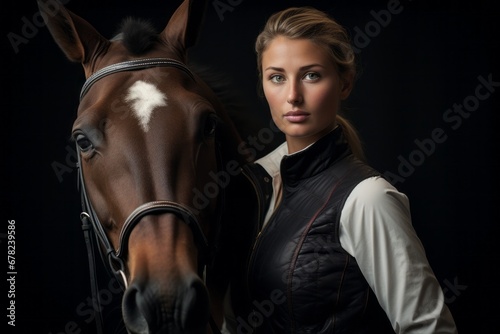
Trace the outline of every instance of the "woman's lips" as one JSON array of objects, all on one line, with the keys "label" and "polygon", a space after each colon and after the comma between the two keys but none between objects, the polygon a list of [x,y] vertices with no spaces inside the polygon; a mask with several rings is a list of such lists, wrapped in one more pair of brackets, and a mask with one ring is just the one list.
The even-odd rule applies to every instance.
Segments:
[{"label": "woman's lips", "polygon": [[290,111],[285,114],[284,113],[284,118],[288,121],[292,123],[300,123],[305,121],[310,115],[309,113],[302,111]]}]

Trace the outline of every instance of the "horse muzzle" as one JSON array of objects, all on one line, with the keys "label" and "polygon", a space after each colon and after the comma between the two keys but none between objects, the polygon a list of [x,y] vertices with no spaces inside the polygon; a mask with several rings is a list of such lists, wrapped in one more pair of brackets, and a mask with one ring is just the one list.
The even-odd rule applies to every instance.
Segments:
[{"label": "horse muzzle", "polygon": [[209,297],[204,283],[194,274],[192,277],[179,279],[168,283],[143,280],[137,280],[131,283],[124,295],[122,304],[124,321],[127,329],[131,334],[191,334],[206,333],[207,324],[209,320]]}]

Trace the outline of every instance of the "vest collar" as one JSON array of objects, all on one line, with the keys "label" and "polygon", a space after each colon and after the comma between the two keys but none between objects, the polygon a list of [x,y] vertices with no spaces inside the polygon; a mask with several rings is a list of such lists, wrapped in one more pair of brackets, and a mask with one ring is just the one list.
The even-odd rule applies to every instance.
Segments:
[{"label": "vest collar", "polygon": [[341,126],[337,126],[336,128],[308,147],[291,155],[285,155],[281,161],[280,169],[282,178],[284,183],[290,185],[303,179],[317,175],[329,167],[340,158],[350,153],[348,144],[343,134]]}]

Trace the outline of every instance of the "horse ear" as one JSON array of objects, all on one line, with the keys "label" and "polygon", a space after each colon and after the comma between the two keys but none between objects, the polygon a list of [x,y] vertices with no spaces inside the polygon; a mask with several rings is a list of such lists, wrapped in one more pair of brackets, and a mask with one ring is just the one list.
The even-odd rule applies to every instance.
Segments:
[{"label": "horse ear", "polygon": [[65,54],[70,61],[77,62],[84,64],[88,62],[96,51],[104,45],[110,42],[101,35],[86,21],[65,8],[59,1],[49,0],[37,0],[38,6],[48,28],[55,41]]},{"label": "horse ear", "polygon": [[189,48],[195,44],[202,24],[208,1],[204,0],[184,0],[171,17],[167,25],[161,34],[162,38],[169,44],[173,44],[183,54]]}]

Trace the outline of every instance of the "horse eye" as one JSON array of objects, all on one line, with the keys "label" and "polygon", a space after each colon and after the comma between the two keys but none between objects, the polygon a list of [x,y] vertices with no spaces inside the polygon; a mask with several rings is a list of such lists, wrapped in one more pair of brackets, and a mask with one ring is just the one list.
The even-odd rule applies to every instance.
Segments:
[{"label": "horse eye", "polygon": [[84,152],[86,152],[92,149],[93,148],[93,144],[92,143],[84,134],[80,133],[76,135],[75,139],[76,143],[81,151]]},{"label": "horse eye", "polygon": [[215,134],[216,128],[219,121],[217,116],[213,114],[210,115],[206,117],[204,126],[203,133],[204,137],[213,137]]}]

